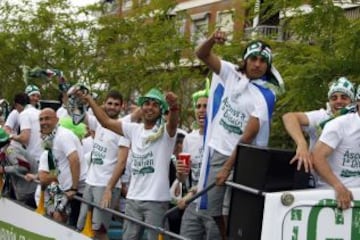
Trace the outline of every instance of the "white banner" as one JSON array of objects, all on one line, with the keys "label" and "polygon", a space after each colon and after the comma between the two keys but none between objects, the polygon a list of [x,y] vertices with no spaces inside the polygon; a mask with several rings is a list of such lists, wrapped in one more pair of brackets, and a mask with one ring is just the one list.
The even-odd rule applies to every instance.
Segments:
[{"label": "white banner", "polygon": [[306,190],[286,192],[266,193],[263,219],[261,240],[353,240],[360,240],[360,188],[355,189],[351,189],[355,200],[352,203],[352,208],[344,211],[340,210],[336,207],[335,192],[332,190]]},{"label": "white banner", "polygon": [[5,198],[0,198],[0,239],[25,240],[65,240],[89,240],[91,239],[63,225],[57,223],[31,210],[17,204]]}]

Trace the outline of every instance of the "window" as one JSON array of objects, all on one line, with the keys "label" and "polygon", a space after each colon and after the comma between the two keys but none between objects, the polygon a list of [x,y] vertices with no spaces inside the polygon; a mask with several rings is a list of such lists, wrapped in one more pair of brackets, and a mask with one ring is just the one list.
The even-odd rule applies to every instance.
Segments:
[{"label": "window", "polygon": [[186,19],[184,18],[178,18],[176,21],[176,27],[178,31],[178,33],[182,35],[183,37],[185,34],[185,29]]},{"label": "window", "polygon": [[222,31],[228,33],[227,38],[228,40],[232,40],[233,37],[234,25],[233,15],[233,11],[225,11],[221,12],[218,12],[217,17],[217,22],[216,26],[219,28],[220,27]]},{"label": "window", "polygon": [[209,15],[209,13],[205,12],[207,13],[202,13],[194,15],[191,16],[192,21],[191,36],[191,40],[197,45],[201,44],[208,36]]},{"label": "window", "polygon": [[146,5],[150,4],[151,0],[140,0],[140,4],[142,5]]},{"label": "window", "polygon": [[133,0],[123,0],[122,3],[122,10],[125,11],[130,10],[132,8],[133,4],[133,2],[132,2]]}]

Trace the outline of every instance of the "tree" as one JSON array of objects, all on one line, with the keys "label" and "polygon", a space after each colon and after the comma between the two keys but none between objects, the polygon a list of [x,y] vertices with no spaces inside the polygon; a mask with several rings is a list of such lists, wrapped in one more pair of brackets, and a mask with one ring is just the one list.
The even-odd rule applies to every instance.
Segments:
[{"label": "tree", "polygon": [[282,114],[289,111],[306,111],[321,108],[325,108],[329,83],[337,78],[341,76],[345,76],[355,83],[360,83],[360,70],[358,67],[359,60],[360,28],[360,19],[356,19],[352,20],[347,18],[344,10],[339,7],[334,5],[332,1],[307,1],[313,10],[309,13],[305,14],[301,11],[296,11],[305,1],[288,1],[276,0],[274,1],[264,1],[265,6],[271,5],[273,12],[279,11],[284,13],[284,9],[293,10],[293,15],[282,19],[282,24],[286,32],[291,33],[292,37],[289,41],[281,42],[273,42],[276,54],[275,59],[275,64],[282,74],[286,84],[287,93],[277,103],[272,132],[271,145],[275,146],[288,148],[292,146],[292,142],[285,131],[282,125],[281,118]]},{"label": "tree", "polygon": [[[81,11],[75,9],[71,9],[70,5],[64,0],[50,0],[42,1],[36,4],[31,1],[24,0],[16,4],[11,1],[1,1],[0,6],[0,14],[1,18],[0,27],[0,62],[1,66],[0,73],[0,82],[3,87],[2,96],[8,99],[12,99],[12,95],[16,92],[22,91],[25,87],[20,66],[25,65],[32,67],[38,66],[42,68],[54,68],[62,70],[71,81],[75,81],[81,77],[85,76],[88,64],[93,57],[91,39],[84,37],[81,33],[91,26],[91,22],[78,20],[75,16]],[[43,98],[56,98],[57,91],[52,88],[48,88],[46,84],[38,79],[32,79],[33,83],[41,85],[45,88],[43,92]]]}]

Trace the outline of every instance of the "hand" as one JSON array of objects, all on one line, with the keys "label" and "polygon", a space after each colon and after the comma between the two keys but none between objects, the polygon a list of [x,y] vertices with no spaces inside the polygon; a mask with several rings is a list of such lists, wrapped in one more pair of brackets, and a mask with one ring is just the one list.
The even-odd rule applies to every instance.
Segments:
[{"label": "hand", "polygon": [[220,31],[219,29],[215,31],[211,36],[211,38],[215,43],[220,44],[224,44],[226,40],[226,33],[222,31]]},{"label": "hand", "polygon": [[4,169],[0,164],[0,174],[3,174],[4,173]]},{"label": "hand", "polygon": [[220,186],[225,184],[225,182],[228,178],[231,172],[231,169],[227,168],[228,167],[223,167],[218,173],[216,176],[216,185]]},{"label": "hand", "polygon": [[186,179],[189,175],[190,171],[191,161],[189,162],[189,166],[183,161],[177,160],[176,163],[176,175],[178,180],[183,183],[187,180]]},{"label": "hand", "polygon": [[33,181],[38,179],[38,178],[37,174],[35,174],[27,173],[24,177],[25,180],[29,182]]},{"label": "hand", "polygon": [[185,196],[179,200],[178,199],[177,205],[179,208],[180,209],[185,209],[187,206],[186,200],[187,201],[195,194],[193,193],[195,192],[191,191],[189,192],[188,192],[186,196]]},{"label": "hand", "polygon": [[181,210],[186,208],[186,205],[187,207],[185,196],[183,199],[182,197],[179,201],[178,199],[177,205],[180,210],[181,208]]},{"label": "hand", "polygon": [[191,163],[189,163],[189,166],[181,160],[177,160],[176,163],[176,170],[178,174],[183,175],[189,175]]},{"label": "hand", "polygon": [[90,96],[92,95],[88,94],[89,92],[86,88],[82,88],[81,85],[74,85],[68,90],[67,94],[68,96],[73,95],[74,95],[82,100],[86,102],[90,102],[88,101],[93,98]]},{"label": "hand", "polygon": [[107,188],[106,188],[103,194],[102,201],[101,199],[100,206],[103,208],[109,208],[111,204],[112,194],[112,190]]},{"label": "hand", "polygon": [[171,92],[167,92],[165,95],[165,98],[169,106],[169,108],[171,108],[177,106],[178,102],[177,104],[177,95],[175,93]]},{"label": "hand", "polygon": [[297,161],[297,170],[300,170],[303,163],[306,172],[313,171],[313,160],[311,152],[310,153],[306,145],[306,147],[298,146],[296,151],[296,155],[294,156],[290,162],[291,165]]},{"label": "hand", "polygon": [[344,210],[350,208],[351,206],[351,201],[353,200],[353,196],[351,191],[344,186],[343,184],[339,184],[334,188],[336,193],[336,196],[338,207],[339,208]]},{"label": "hand", "polygon": [[68,190],[70,191],[65,191],[65,195],[66,195],[68,199],[74,199],[72,198],[76,195],[77,191],[75,190]]}]

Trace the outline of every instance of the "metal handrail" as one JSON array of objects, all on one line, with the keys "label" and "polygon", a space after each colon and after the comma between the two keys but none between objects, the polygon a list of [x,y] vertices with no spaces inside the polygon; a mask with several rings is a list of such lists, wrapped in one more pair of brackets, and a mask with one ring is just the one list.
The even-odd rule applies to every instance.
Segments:
[{"label": "metal handrail", "polygon": [[225,184],[226,185],[230,187],[235,188],[239,190],[241,190],[252,194],[261,196],[266,197],[264,196],[268,193],[251,187],[250,187],[241,184],[235,183],[231,181],[226,181]]},{"label": "metal handrail", "polygon": [[[127,220],[142,226],[153,230],[159,233],[159,234],[163,234],[167,235],[176,239],[185,240],[190,240],[187,238],[183,237],[178,234],[169,231],[162,227],[158,227],[139,220],[125,214],[117,211],[110,208],[103,208],[99,205],[92,202],[86,200],[79,196],[74,195],[73,199],[74,199],[81,202],[110,213]],[[25,175],[16,172],[11,174],[22,178],[25,179]],[[41,185],[40,180],[36,179],[32,181],[36,183],[40,185]]]},{"label": "metal handrail", "polygon": [[[211,189],[216,186],[215,182],[212,183],[202,190],[198,192],[190,198],[185,201],[186,206],[187,205],[192,202],[199,197],[204,194]],[[166,211],[163,217],[162,221],[162,225],[164,228],[166,221],[167,217],[173,212],[179,209],[179,207],[177,206],[174,207]]]}]

